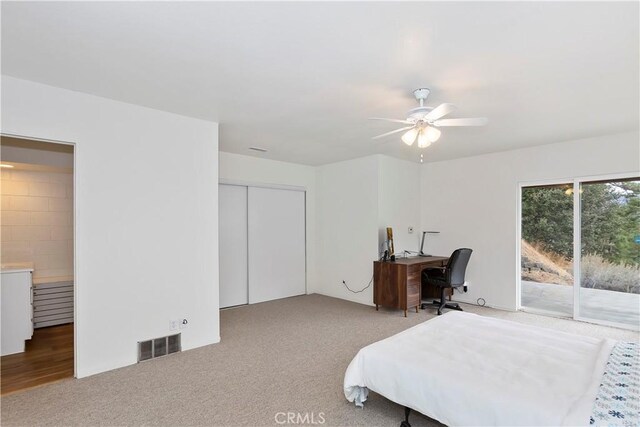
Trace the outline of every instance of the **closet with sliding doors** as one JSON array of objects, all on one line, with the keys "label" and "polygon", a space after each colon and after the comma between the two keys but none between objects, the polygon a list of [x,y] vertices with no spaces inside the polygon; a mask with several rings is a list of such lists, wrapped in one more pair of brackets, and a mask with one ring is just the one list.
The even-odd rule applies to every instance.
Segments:
[{"label": "closet with sliding doors", "polygon": [[305,192],[301,190],[228,184],[219,184],[219,220],[220,308],[256,303],[305,294],[306,290],[305,219]]}]

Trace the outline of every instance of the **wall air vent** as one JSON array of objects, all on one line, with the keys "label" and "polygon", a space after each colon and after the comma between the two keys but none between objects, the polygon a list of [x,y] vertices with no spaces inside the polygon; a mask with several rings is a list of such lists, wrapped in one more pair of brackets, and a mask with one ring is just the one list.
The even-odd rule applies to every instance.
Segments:
[{"label": "wall air vent", "polygon": [[163,356],[181,351],[181,333],[169,336],[138,342],[138,362],[147,360]]},{"label": "wall air vent", "polygon": [[257,147],[250,147],[249,150],[252,150],[258,152],[264,153],[268,151],[268,150],[263,148]]}]

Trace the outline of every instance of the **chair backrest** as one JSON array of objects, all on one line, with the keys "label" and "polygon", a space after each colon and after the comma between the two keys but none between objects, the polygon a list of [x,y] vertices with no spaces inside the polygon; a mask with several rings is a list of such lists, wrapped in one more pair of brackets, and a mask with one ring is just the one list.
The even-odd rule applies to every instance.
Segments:
[{"label": "chair backrest", "polygon": [[461,248],[454,251],[449,259],[447,266],[447,269],[449,273],[449,283],[454,286],[464,285],[466,268],[472,252],[472,249],[466,248]]}]

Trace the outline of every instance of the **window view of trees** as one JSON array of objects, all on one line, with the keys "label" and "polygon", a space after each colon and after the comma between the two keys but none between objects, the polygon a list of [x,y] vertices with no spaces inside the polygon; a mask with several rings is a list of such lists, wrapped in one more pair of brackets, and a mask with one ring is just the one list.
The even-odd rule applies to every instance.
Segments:
[{"label": "window view of trees", "polygon": [[[640,180],[601,183],[584,183],[581,187],[581,241],[582,245],[581,276],[581,287],[612,290],[623,292],[640,293],[640,197]],[[573,233],[573,185],[568,185],[523,188],[522,195],[522,276],[524,280],[547,283],[572,285]]]}]

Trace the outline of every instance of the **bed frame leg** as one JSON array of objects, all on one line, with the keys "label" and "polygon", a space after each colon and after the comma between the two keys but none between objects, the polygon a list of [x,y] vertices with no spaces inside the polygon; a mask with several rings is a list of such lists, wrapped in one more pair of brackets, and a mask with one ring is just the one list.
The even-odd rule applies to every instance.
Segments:
[{"label": "bed frame leg", "polygon": [[410,423],[409,422],[409,417],[411,410],[409,407],[405,407],[404,409],[405,413],[405,420],[401,422],[401,423],[400,427],[411,427]]}]

